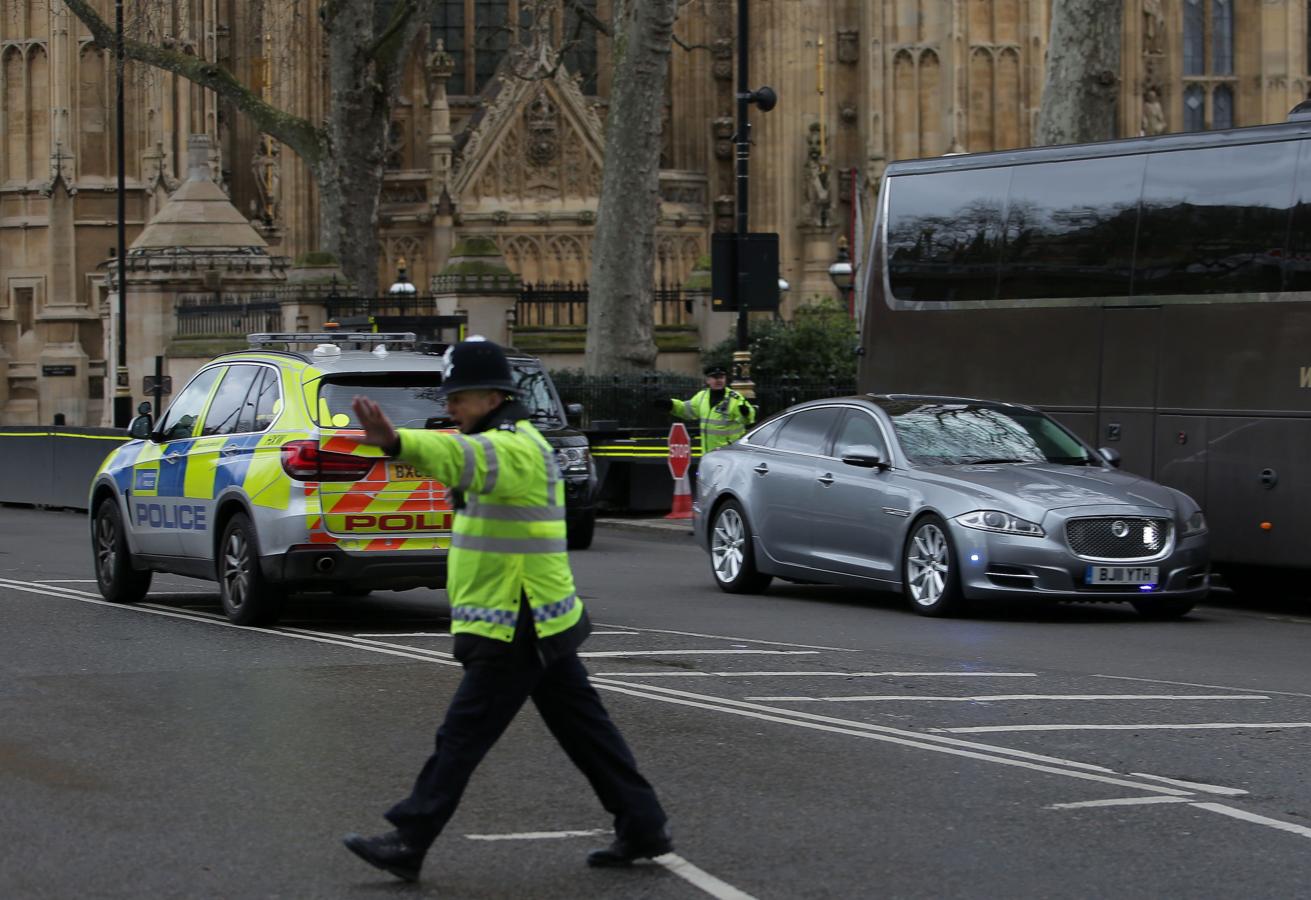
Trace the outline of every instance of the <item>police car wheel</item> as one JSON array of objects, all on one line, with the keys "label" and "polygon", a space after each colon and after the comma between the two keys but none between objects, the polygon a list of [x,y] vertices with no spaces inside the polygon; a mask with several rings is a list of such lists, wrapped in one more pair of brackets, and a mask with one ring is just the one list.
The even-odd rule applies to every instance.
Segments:
[{"label": "police car wheel", "polygon": [[217,575],[223,609],[228,619],[235,624],[244,625],[272,624],[280,615],[285,593],[281,588],[269,582],[263,575],[260,565],[260,555],[253,527],[247,515],[238,513],[229,520],[223,532],[216,561]]},{"label": "police car wheel", "polygon": [[127,546],[122,517],[116,502],[112,499],[102,502],[96,511],[93,535],[93,548],[95,559],[97,583],[102,596],[107,600],[118,603],[131,603],[139,601],[145,597],[149,589],[153,575],[152,571],[138,571],[133,568],[131,555]]},{"label": "police car wheel", "polygon": [[589,548],[593,542],[595,526],[595,511],[591,511],[575,520],[568,522],[567,535],[567,548],[580,550]]},{"label": "police car wheel", "polygon": [[752,533],[744,512],[736,501],[728,500],[716,510],[710,529],[710,551],[713,575],[720,589],[729,593],[759,593],[765,591],[772,580],[772,576],[759,572],[755,565]]}]

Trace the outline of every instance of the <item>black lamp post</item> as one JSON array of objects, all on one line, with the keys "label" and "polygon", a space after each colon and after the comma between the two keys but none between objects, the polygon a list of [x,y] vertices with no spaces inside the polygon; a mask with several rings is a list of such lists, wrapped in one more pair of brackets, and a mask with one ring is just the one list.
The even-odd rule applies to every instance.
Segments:
[{"label": "black lamp post", "polygon": [[113,407],[113,421],[116,428],[127,428],[132,417],[132,399],[127,360],[126,330],[127,326],[126,305],[127,284],[125,226],[126,211],[125,182],[126,171],[124,78],[125,56],[123,26],[123,0],[115,0],[116,110],[117,196],[117,361]]},{"label": "black lamp post", "polygon": [[[754,102],[763,113],[770,111],[777,104],[777,96],[772,88],[765,86],[753,91],[749,86],[749,0],[738,0],[738,64],[736,158],[736,233],[740,242],[745,242],[748,233],[750,128],[749,109]],[[739,255],[735,296],[737,300],[736,349],[734,356],[734,388],[748,397],[754,397],[754,386],[750,379],[750,354],[748,348],[748,303],[744,274]]]}]

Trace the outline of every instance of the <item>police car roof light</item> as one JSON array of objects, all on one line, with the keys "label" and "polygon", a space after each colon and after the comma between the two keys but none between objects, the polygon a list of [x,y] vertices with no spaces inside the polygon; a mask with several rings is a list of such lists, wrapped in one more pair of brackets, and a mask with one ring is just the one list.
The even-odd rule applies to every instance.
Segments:
[{"label": "police car roof light", "polygon": [[272,344],[323,344],[354,343],[381,344],[394,343],[414,344],[418,341],[414,332],[392,333],[359,332],[297,332],[293,333],[256,333],[246,336],[251,348]]}]

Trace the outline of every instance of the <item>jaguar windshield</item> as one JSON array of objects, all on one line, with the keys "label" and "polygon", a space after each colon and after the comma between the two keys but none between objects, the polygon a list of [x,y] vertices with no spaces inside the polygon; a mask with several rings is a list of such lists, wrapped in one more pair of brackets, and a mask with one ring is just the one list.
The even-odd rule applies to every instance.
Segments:
[{"label": "jaguar windshield", "polygon": [[1053,420],[1038,412],[969,404],[891,402],[884,405],[904,454],[912,464],[923,466],[1024,463],[1051,463],[1069,465],[1090,465],[1097,464],[1083,444]]}]

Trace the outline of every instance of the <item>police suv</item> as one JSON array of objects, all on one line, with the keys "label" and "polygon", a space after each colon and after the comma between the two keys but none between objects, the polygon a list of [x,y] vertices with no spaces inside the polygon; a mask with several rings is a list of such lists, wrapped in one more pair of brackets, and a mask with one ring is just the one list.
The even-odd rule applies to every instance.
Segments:
[{"label": "police suv", "polygon": [[[398,427],[454,429],[440,396],[442,344],[419,345],[413,334],[327,333],[251,334],[251,349],[222,355],[199,369],[156,424],[145,405],[131,426],[132,440],[107,457],[93,483],[89,506],[98,585],[105,599],[132,603],[145,597],[155,571],[217,580],[225,615],[238,625],[275,622],[288,591],[360,592],[443,586],[453,513],[447,488],[414,468],[361,443],[350,403],[358,393],[377,401]],[[592,501],[596,478],[585,436],[568,428],[566,412],[540,360],[506,349],[522,400],[542,434],[553,444],[566,486],[570,548],[590,546],[594,521]],[[314,345],[304,353],[291,348]]]}]

